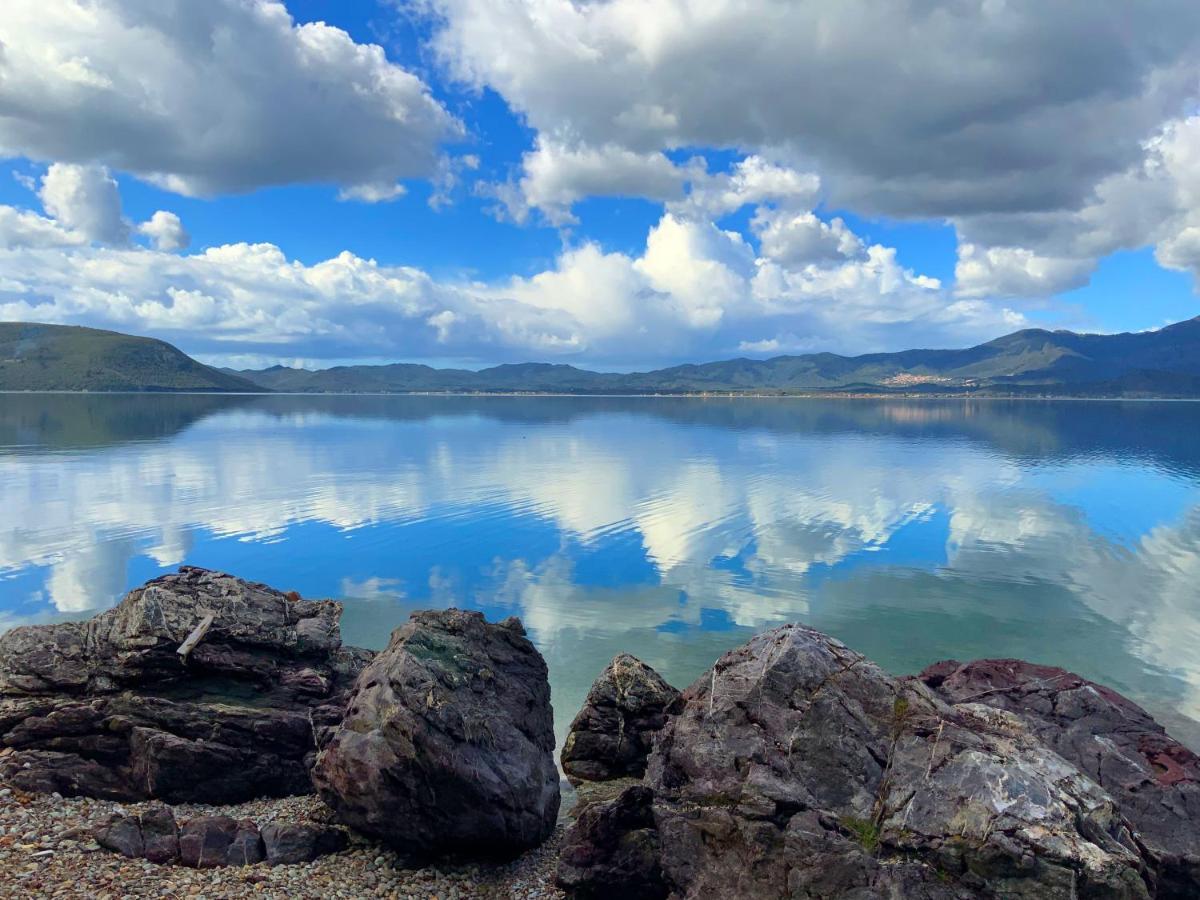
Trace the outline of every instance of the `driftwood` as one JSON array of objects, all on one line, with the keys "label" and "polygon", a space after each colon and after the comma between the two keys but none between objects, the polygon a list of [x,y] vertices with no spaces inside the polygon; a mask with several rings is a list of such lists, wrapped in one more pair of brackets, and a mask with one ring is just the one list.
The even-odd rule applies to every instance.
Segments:
[{"label": "driftwood", "polygon": [[186,661],[189,654],[204,637],[213,623],[215,616],[211,612],[203,617],[199,623],[189,634],[177,650],[182,660]]}]

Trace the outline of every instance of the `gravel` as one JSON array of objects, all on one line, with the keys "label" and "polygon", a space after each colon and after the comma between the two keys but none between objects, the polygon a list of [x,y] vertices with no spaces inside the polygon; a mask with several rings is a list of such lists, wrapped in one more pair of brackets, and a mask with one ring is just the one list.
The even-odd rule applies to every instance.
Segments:
[{"label": "gravel", "polygon": [[[230,867],[208,871],[128,859],[99,848],[90,835],[94,825],[112,812],[137,812],[147,804],[120,804],[101,800],[25,794],[0,782],[0,898],[85,898],[107,900],[129,897],[210,900],[217,898],[418,898],[422,900],[465,900],[469,898],[510,898],[514,900],[549,900],[565,896],[552,885],[561,827],[545,845],[506,865],[442,864],[419,869],[399,868],[395,855],[380,845],[352,833],[348,850],[302,865]],[[203,813],[253,819],[261,826],[273,820],[331,822],[331,812],[314,796],[258,800],[227,807],[180,805],[173,807],[178,822]]]}]

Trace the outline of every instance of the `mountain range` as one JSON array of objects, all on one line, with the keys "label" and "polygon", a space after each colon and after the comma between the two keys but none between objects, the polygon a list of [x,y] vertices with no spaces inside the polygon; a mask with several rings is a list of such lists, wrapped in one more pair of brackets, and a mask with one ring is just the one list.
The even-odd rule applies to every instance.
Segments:
[{"label": "mountain range", "polygon": [[848,357],[825,352],[758,360],[744,358],[631,373],[600,373],[562,364],[529,363],[500,365],[476,371],[407,364],[342,366],[313,370],[277,366],[258,370],[215,369],[197,362],[163,341],[74,326],[0,323],[0,390],[129,390],[328,393],[413,393],[436,392],[607,394],[737,393],[776,394],[823,393],[1200,397],[1200,321],[1199,317],[1153,331],[1106,335],[1027,329],[970,348],[957,350],[913,350]]}]

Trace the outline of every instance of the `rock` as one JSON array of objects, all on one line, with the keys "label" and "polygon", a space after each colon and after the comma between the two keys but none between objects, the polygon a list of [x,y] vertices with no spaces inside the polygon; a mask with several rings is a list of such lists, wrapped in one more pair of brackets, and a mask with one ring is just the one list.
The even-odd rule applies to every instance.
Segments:
[{"label": "rock", "polygon": [[338,852],[345,848],[347,841],[346,833],[339,828],[305,823],[296,824],[282,823],[271,823],[262,828],[262,837],[267,861],[273,865],[302,863],[311,861],[321,856]]},{"label": "rock", "polygon": [[629,654],[619,654],[591,686],[584,706],[571,725],[561,756],[563,771],[574,780],[605,780],[643,775],[654,735],[660,731],[677,705],[680,694],[649,666]]},{"label": "rock", "polygon": [[[758,636],[725,656],[682,695],[682,711],[670,718],[655,742],[646,773],[663,883],[671,896],[682,898],[757,898],[898,897],[940,900],[985,896],[1147,898],[1150,894],[1142,874],[1147,862],[1110,794],[1048,747],[1017,716],[980,704],[948,705],[922,683],[893,678],[837,641],[802,626],[786,626]],[[647,831],[647,819],[627,793],[608,804],[587,809],[568,835],[560,881],[599,894],[621,895],[608,873],[624,835]],[[642,835],[633,844],[644,854],[652,844]]]},{"label": "rock", "polygon": [[198,868],[212,868],[226,865],[231,844],[238,831],[238,823],[230,817],[218,815],[197,817],[189,820],[182,827],[179,840],[181,861],[183,865]]},{"label": "rock", "polygon": [[592,805],[583,811],[561,847],[556,877],[557,884],[576,898],[602,900],[613,895],[614,888],[620,885],[620,896],[629,900],[655,900],[666,897],[668,892],[659,863],[660,848],[652,810],[653,792],[641,785],[629,786],[611,802]]},{"label": "rock", "polygon": [[230,843],[226,856],[226,864],[232,866],[241,866],[252,865],[264,860],[266,856],[263,839],[257,826],[252,820],[244,819],[237,823],[237,829]]},{"label": "rock", "polygon": [[[131,591],[118,606],[86,622],[14,628],[0,637],[0,742],[15,752],[0,759],[0,777],[25,790],[126,800],[158,798],[174,802],[233,803],[261,796],[283,796],[312,790],[308,773],[321,740],[341,717],[347,691],[371,654],[340,646],[340,605],[331,601],[295,601],[268,587],[201,569],[186,567]],[[213,623],[184,661],[176,649],[209,613]]]},{"label": "rock", "polygon": [[144,855],[145,849],[142,832],[137,818],[120,814],[114,814],[97,826],[94,832],[94,838],[101,847],[131,858],[138,858]]},{"label": "rock", "polygon": [[473,855],[510,855],[540,843],[554,830],[559,802],[559,777],[553,757],[554,737],[546,664],[515,619],[501,625],[488,624],[480,613],[451,610],[414,613],[408,623],[394,631],[389,646],[360,674],[345,717],[319,756],[312,774],[319,793],[342,822],[385,841],[412,858],[453,851]]},{"label": "rock", "polygon": [[1149,852],[1157,875],[1158,897],[1200,897],[1200,758],[1172,738],[1146,711],[1114,691],[1061,669],[1009,659],[987,659],[964,664],[949,660],[926,668],[918,677],[950,703],[979,703],[1014,714],[1044,743],[1079,768],[1110,793],[1134,827],[1139,844]]},{"label": "rock", "polygon": [[176,862],[180,858],[179,831],[173,813],[170,808],[160,804],[156,804],[141,812],[139,816],[140,828],[144,845],[144,857],[149,861],[160,864]]}]

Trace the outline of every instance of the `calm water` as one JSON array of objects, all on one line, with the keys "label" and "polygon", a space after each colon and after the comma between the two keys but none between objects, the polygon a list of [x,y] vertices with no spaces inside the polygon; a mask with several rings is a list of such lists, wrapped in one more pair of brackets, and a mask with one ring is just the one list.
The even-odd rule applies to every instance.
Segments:
[{"label": "calm water", "polygon": [[895,672],[910,672],[940,658],[1010,655],[1068,667],[1129,693],[1193,746],[1200,746],[1200,403],[904,402],[775,400],[0,395],[0,627],[86,616],[117,601],[125,590],[184,562],[216,568],[305,594],[345,599],[345,640],[377,648],[412,609],[455,605],[483,610],[493,620],[518,613],[550,664],[560,737],[592,679],[617,651],[631,651],[683,686],[728,648],[779,622],[799,620],[834,634]]}]

